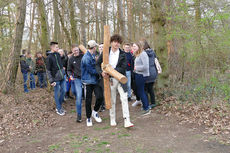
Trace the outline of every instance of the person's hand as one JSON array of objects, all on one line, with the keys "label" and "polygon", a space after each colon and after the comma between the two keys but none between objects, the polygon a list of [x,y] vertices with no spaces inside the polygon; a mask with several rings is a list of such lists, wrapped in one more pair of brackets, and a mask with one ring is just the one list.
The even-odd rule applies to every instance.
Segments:
[{"label": "person's hand", "polygon": [[54,82],[50,85],[54,87],[55,85],[56,87],[56,82]]},{"label": "person's hand", "polygon": [[105,78],[109,78],[109,77],[108,73],[107,73],[103,71],[102,73],[102,77]]},{"label": "person's hand", "polygon": [[73,76],[71,74],[70,79],[73,80],[74,80]]},{"label": "person's hand", "polygon": [[134,72],[136,69],[136,67],[134,67]]}]

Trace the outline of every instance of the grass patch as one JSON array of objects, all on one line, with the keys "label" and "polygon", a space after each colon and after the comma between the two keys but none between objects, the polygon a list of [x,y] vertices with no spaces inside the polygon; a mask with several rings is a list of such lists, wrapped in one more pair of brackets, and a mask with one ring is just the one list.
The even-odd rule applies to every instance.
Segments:
[{"label": "grass patch", "polygon": [[97,145],[98,147],[102,147],[101,146],[109,144],[109,142],[103,141],[98,144]]},{"label": "grass patch", "polygon": [[59,149],[60,147],[60,145],[58,144],[53,144],[55,145],[50,145],[49,147],[49,151],[53,151]]},{"label": "grass patch", "polygon": [[122,135],[118,135],[118,138],[126,137],[130,137],[132,135],[128,134],[120,134]]}]

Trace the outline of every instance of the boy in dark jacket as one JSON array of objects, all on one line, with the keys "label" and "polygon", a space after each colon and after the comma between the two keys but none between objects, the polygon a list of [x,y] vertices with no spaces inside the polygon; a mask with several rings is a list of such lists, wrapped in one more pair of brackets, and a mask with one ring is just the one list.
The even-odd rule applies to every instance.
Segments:
[{"label": "boy in dark jacket", "polygon": [[64,101],[65,89],[65,81],[64,77],[65,73],[61,60],[60,54],[58,52],[58,43],[56,42],[51,42],[50,44],[51,52],[47,58],[47,75],[50,83],[54,88],[54,95],[56,106],[56,111],[58,115],[65,115],[65,111],[62,107],[63,99]]},{"label": "boy in dark jacket", "polygon": [[82,89],[81,72],[81,62],[83,55],[81,54],[80,53],[79,49],[77,45],[72,45],[72,51],[73,55],[69,58],[67,69],[68,76],[70,77],[71,81],[73,81],[73,86],[71,87],[75,89],[75,90],[76,104],[77,120],[75,121],[80,122],[81,122],[82,104]]},{"label": "boy in dark jacket", "polygon": [[22,55],[20,55],[20,63],[21,71],[23,76],[24,84],[24,92],[27,93],[28,92],[27,83],[28,78],[29,66],[26,62],[26,57],[25,53],[26,55],[26,50],[22,50]]}]

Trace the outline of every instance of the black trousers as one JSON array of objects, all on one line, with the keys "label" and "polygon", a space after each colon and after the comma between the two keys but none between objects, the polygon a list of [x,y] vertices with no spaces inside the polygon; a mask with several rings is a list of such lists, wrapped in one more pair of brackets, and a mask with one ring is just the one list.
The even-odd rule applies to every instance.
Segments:
[{"label": "black trousers", "polygon": [[131,76],[131,87],[133,90],[134,95],[136,96],[136,100],[140,101],[140,97],[138,96],[137,91],[135,80],[135,76],[133,73]]},{"label": "black trousers", "polygon": [[148,100],[152,103],[150,104],[155,104],[155,96],[153,88],[154,82],[150,82],[152,83],[145,83],[145,91],[147,96],[150,95],[150,100]]},{"label": "black trousers", "polygon": [[99,110],[103,100],[103,94],[102,94],[103,92],[101,87],[97,84],[89,84],[87,85],[86,86],[86,98],[85,102],[86,102],[85,106],[86,110],[86,114],[87,118],[90,118],[92,113],[91,105],[92,103],[92,97],[93,91],[96,97],[96,101],[94,107],[94,111],[98,111]]}]

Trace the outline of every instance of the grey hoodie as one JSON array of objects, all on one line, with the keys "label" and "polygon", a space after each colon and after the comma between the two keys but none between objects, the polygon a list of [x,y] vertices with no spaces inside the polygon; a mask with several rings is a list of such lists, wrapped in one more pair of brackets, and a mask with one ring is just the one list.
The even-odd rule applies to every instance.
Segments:
[{"label": "grey hoodie", "polygon": [[135,58],[134,66],[136,69],[135,68],[135,73],[140,74],[141,74],[145,77],[146,77],[150,75],[149,70],[149,58],[146,52],[144,50],[140,55]]}]

